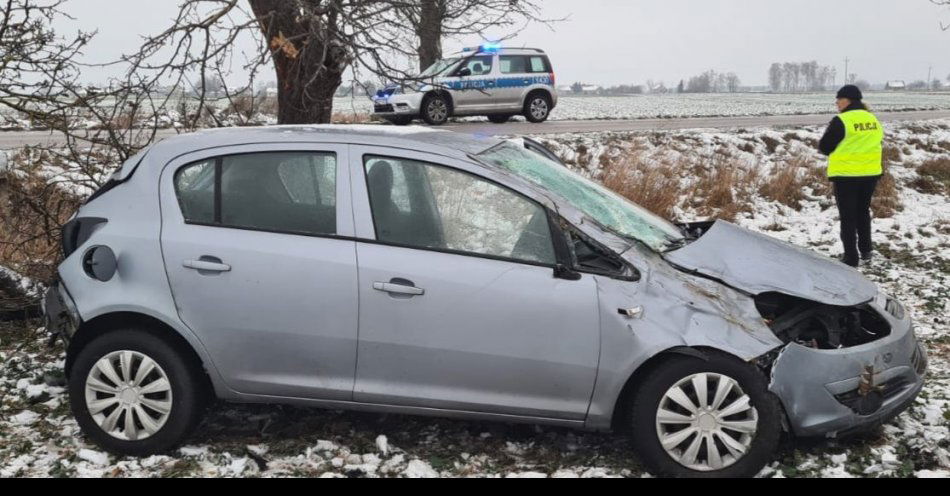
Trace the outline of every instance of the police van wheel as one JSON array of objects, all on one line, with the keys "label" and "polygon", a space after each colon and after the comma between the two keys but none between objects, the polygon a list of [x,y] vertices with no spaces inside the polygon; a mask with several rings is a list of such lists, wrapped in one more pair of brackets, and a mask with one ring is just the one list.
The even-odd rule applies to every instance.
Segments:
[{"label": "police van wheel", "polygon": [[549,97],[541,93],[536,93],[529,96],[529,97],[525,104],[524,114],[528,121],[534,123],[541,123],[546,121],[550,114],[552,104]]},{"label": "police van wheel", "polygon": [[494,114],[488,116],[488,120],[493,123],[497,124],[501,124],[506,123],[511,119],[511,115],[505,114]]},{"label": "police van wheel", "polygon": [[450,116],[451,110],[450,104],[444,96],[437,94],[433,94],[426,97],[423,102],[423,110],[422,115],[423,119],[427,124],[436,126],[445,124]]}]

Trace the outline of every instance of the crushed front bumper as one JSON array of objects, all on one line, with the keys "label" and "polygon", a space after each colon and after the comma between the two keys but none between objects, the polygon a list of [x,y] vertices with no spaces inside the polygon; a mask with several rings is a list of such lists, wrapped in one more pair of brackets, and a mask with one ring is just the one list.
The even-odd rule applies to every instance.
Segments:
[{"label": "crushed front bumper", "polygon": [[[795,435],[805,437],[821,436],[834,437],[864,430],[884,423],[897,416],[911,405],[923,387],[927,366],[926,349],[916,340],[910,318],[897,319],[887,316],[892,328],[890,335],[880,340],[857,347],[834,350],[816,350],[793,343],[787,346],[773,362],[770,390],[778,396],[785,408],[791,429]],[[887,315],[882,304],[874,303],[874,307],[883,315]]]},{"label": "crushed front bumper", "polygon": [[81,319],[75,304],[62,282],[57,282],[48,289],[42,303],[42,306],[46,328],[52,339],[61,338],[67,343],[75,333],[81,323]]}]

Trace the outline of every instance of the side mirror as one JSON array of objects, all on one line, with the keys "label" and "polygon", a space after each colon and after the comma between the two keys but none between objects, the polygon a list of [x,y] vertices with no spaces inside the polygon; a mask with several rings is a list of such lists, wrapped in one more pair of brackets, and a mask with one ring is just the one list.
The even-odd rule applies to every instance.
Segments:
[{"label": "side mirror", "polygon": [[557,264],[554,269],[554,278],[571,281],[576,281],[581,279],[582,275],[578,272],[562,264]]},{"label": "side mirror", "polygon": [[464,77],[471,76],[472,72],[470,68],[462,68],[458,73],[458,77]]}]

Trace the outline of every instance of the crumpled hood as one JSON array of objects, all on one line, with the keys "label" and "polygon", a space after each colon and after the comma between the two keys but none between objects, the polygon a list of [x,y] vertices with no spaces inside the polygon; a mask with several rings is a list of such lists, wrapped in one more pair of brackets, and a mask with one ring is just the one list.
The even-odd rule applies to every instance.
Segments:
[{"label": "crumpled hood", "polygon": [[876,285],[867,279],[859,272],[841,263],[813,252],[756,232],[751,231],[724,221],[718,221],[703,237],[687,246],[664,255],[666,260],[680,268],[720,280],[732,287],[755,295],[770,292],[778,292],[834,306],[855,306],[872,300],[878,293]]}]

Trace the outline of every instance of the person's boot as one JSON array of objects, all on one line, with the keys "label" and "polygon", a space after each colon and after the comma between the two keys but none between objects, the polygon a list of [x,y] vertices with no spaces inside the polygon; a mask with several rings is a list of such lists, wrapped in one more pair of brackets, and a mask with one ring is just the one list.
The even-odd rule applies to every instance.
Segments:
[{"label": "person's boot", "polygon": [[846,254],[841,256],[839,260],[843,263],[849,266],[856,268],[860,266],[860,261],[859,257],[855,255],[851,256]]},{"label": "person's boot", "polygon": [[861,259],[861,265],[870,265],[873,259],[873,252],[864,252],[866,253],[861,253],[860,257]]}]

